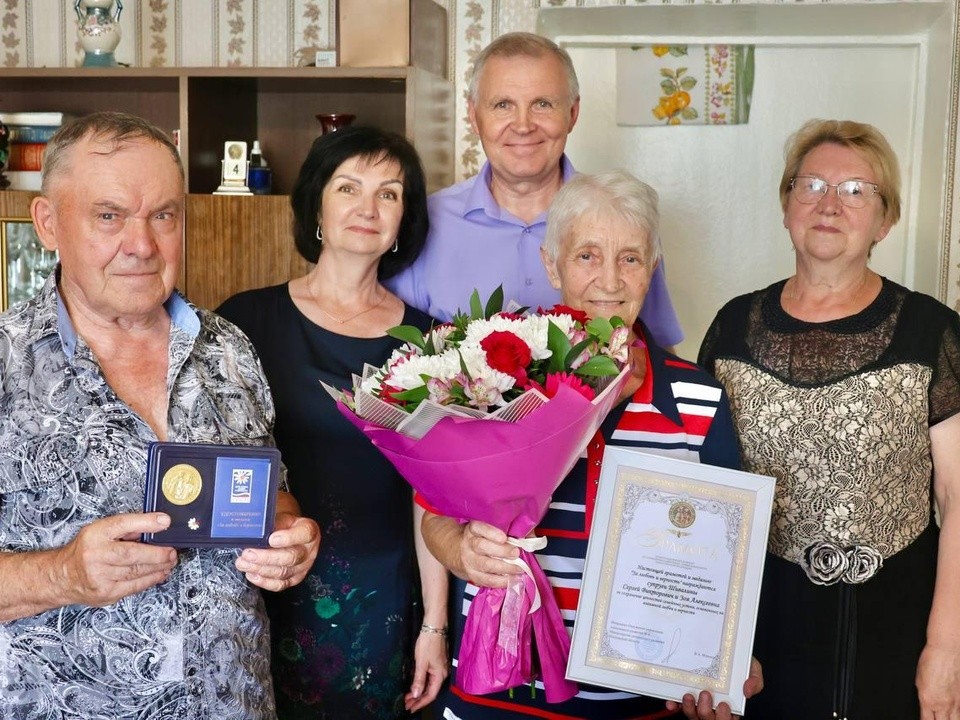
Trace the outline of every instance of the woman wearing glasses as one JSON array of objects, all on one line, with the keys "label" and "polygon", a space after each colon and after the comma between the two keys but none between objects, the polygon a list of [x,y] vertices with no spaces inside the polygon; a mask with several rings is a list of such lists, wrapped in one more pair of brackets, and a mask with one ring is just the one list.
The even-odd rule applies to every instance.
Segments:
[{"label": "woman wearing glasses", "polygon": [[[915,718],[960,719],[960,510],[960,322],[956,311],[878,275],[867,266],[872,247],[882,241],[900,215],[898,160],[884,137],[872,126],[854,122],[814,120],[806,124],[788,141],[780,197],[796,258],[796,274],[766,288],[730,301],[718,314],[704,340],[698,361],[720,380],[729,394],[745,469],[778,478],[754,653],[764,666],[765,691],[749,702],[748,720]],[[940,506],[941,528],[934,521],[933,505]]]}]

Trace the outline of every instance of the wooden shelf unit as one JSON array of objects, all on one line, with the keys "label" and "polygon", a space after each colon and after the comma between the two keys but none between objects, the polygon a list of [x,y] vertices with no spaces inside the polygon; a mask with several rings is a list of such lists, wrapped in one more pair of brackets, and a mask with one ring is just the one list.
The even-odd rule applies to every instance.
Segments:
[{"label": "wooden shelf unit", "polygon": [[[415,144],[423,162],[430,192],[454,182],[454,107],[452,82],[413,66],[378,68],[63,68],[5,68],[0,71],[0,111],[63,111],[77,116],[100,110],[119,110],[143,116],[166,130],[179,130],[188,191],[184,260],[180,286],[195,303],[211,308],[238,290],[282,282],[307,268],[296,253],[290,234],[291,215],[287,198],[311,143],[321,133],[316,113],[341,112],[357,115],[356,122],[375,125],[403,134]],[[210,195],[219,183],[224,141],[258,139],[273,173],[273,196],[223,198]],[[2,209],[21,212],[30,195],[6,191],[0,202],[0,215],[11,216]]]}]

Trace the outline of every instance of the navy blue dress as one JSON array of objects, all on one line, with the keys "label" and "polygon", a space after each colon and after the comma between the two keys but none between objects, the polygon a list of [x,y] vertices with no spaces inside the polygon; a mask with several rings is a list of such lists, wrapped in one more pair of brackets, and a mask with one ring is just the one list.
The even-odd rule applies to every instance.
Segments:
[{"label": "navy blue dress", "polygon": [[[320,553],[308,577],[298,586],[278,594],[264,593],[271,622],[272,666],[279,718],[379,719],[404,717],[403,694],[409,689],[417,590],[410,488],[368,440],[341,415],[319,381],[349,389],[352,373],[360,373],[365,362],[380,366],[400,343],[392,338],[353,338],[332,333],[307,319],[293,304],[287,284],[240,293],[226,301],[217,311],[246,332],[258,352],[276,404],[276,441],[289,472],[290,487],[304,513],[318,521],[322,532]],[[402,323],[428,329],[430,317],[407,305]]]}]

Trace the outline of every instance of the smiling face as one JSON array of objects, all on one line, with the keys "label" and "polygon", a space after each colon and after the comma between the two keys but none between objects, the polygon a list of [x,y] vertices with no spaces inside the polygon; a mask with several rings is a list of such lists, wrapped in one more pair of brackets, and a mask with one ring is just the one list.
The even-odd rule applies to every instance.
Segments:
[{"label": "smiling face", "polygon": [[553,55],[545,54],[539,57],[520,55],[508,57],[494,56],[488,60],[479,79],[476,102],[467,102],[471,125],[480,138],[485,153],[497,177],[510,184],[526,182],[544,183],[560,172],[559,164],[568,135],[575,125],[579,110],[579,99],[571,100],[567,74],[562,62]]},{"label": "smiling face", "polygon": [[[801,204],[792,192],[788,195],[783,224],[788,230],[799,258],[822,262],[840,262],[846,264],[866,264],[872,246],[884,238],[891,227],[885,222],[883,202],[879,194],[870,196],[864,208],[852,208],[842,204],[834,188],[828,188],[828,192],[817,202],[812,204]],[[816,176],[833,185],[852,179],[876,183],[878,179],[869,162],[852,148],[832,143],[825,143],[814,148],[804,158],[796,175]]]},{"label": "smiling face", "polygon": [[46,249],[58,251],[61,264],[60,291],[70,311],[86,312],[106,322],[143,318],[161,310],[176,285],[182,249],[183,180],[169,150],[148,139],[125,140],[121,145],[88,137],[67,151],[65,167],[52,179],[48,196],[35,199],[32,210],[37,231]]},{"label": "smiling face", "polygon": [[353,156],[339,165],[322,191],[319,222],[323,236],[323,248],[321,254],[331,251],[366,255],[376,260],[395,244],[403,214],[403,179],[399,162],[389,158],[379,161]]},{"label": "smiling face", "polygon": [[561,291],[561,302],[570,307],[584,311],[591,317],[619,317],[631,325],[638,316],[646,295],[655,266],[651,261],[652,247],[647,233],[624,219],[608,213],[579,216],[565,234],[554,261],[544,252],[543,259],[551,284]]}]

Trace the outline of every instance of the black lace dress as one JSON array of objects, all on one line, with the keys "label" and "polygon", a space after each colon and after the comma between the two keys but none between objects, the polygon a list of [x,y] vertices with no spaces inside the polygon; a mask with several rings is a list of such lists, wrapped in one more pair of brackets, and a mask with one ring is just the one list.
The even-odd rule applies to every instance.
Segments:
[{"label": "black lace dress", "polygon": [[699,361],[721,381],[729,394],[745,469],[778,478],[760,606],[755,653],[764,666],[765,690],[747,704],[746,720],[908,719],[920,717],[914,674],[925,639],[936,571],[938,531],[934,522],[929,427],[960,411],[960,317],[941,303],[884,279],[880,294],[866,310],[848,318],[822,323],[802,322],[784,313],[780,303],[784,281],[729,302],[717,315],[702,345]]}]

